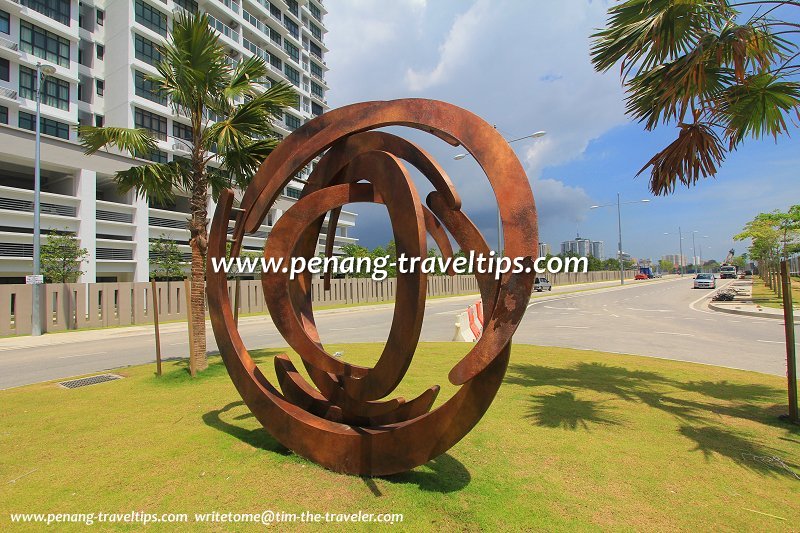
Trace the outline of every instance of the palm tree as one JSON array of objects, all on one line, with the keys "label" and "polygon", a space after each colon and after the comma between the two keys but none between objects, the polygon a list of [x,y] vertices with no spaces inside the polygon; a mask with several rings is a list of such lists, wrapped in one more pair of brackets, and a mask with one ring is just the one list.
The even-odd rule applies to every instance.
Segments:
[{"label": "palm tree", "polygon": [[[800,7],[800,1],[742,0],[739,4],[725,0],[627,0],[609,9],[608,26],[594,34],[591,53],[595,70],[606,71],[618,63],[627,95],[626,113],[652,130],[661,124],[676,122],[679,130],[677,139],[647,162],[639,174],[651,168],[650,189],[656,195],[672,193],[678,182],[690,187],[702,178],[713,176],[729,151],[735,150],[746,138],[776,137],[787,132],[793,117],[800,117],[800,85],[796,81],[800,66],[796,37],[800,32],[800,25],[774,18],[780,10]],[[756,14],[745,16],[735,8],[745,6]]]},{"label": "palm tree", "polygon": [[[175,141],[184,143],[191,155],[165,163],[149,163],[116,173],[115,179],[122,192],[133,191],[158,202],[170,202],[178,191],[189,195],[191,217],[188,223],[191,249],[191,280],[190,313],[194,337],[189,367],[192,373],[207,369],[204,300],[205,288],[204,269],[207,247],[207,228],[209,189],[213,196],[226,187],[244,188],[266,156],[271,152],[280,140],[272,130],[272,120],[282,117],[284,108],[296,104],[296,95],[289,85],[277,82],[265,90],[260,80],[266,79],[268,67],[261,57],[254,56],[243,60],[233,68],[216,33],[210,29],[208,16],[184,14],[177,16],[166,44],[161,47],[162,60],[156,65],[159,75],[147,78],[156,92],[168,98],[175,113],[187,117],[191,123],[191,134]],[[157,147],[156,137],[146,129],[83,126],[79,128],[79,135],[87,155],[107,146],[147,159]]]}]

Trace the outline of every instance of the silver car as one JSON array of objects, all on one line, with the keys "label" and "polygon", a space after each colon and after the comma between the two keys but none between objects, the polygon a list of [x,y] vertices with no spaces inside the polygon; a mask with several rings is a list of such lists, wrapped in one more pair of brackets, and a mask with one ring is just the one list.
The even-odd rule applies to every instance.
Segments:
[{"label": "silver car", "polygon": [[714,275],[709,273],[700,273],[695,276],[693,288],[716,289],[716,280]]},{"label": "silver car", "polygon": [[534,284],[534,290],[538,292],[546,291],[552,291],[552,286],[551,282],[547,279],[543,277],[536,277]]}]

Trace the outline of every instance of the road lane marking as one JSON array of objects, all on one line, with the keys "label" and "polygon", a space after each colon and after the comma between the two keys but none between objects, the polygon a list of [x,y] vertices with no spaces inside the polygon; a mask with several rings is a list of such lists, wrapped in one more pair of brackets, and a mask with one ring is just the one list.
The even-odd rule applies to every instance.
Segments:
[{"label": "road lane marking", "polygon": [[660,312],[664,313],[671,312],[671,310],[657,309],[645,309],[628,307],[627,309],[630,310],[634,311],[653,312]]},{"label": "road lane marking", "polygon": [[[354,330],[361,329],[363,328],[348,327],[346,328],[330,328],[329,332],[330,331],[335,331]],[[277,334],[273,334],[271,335],[275,335]]]},{"label": "road lane marking", "polygon": [[554,327],[558,328],[562,328],[579,329],[588,329],[591,327],[587,326],[577,326],[561,325],[557,325]]},{"label": "road lane marking", "polygon": [[546,306],[542,306],[549,309],[560,310],[579,310],[579,308],[575,307],[560,307]]},{"label": "road lane marking", "polygon": [[695,336],[692,334],[685,333],[671,332],[657,331],[653,333],[660,334],[674,335],[681,336]]},{"label": "road lane marking", "polygon": [[79,357],[83,357],[95,355],[107,354],[108,352],[104,351],[102,352],[96,352],[88,353],[63,356],[58,357],[59,359],[63,359]]},{"label": "road lane marking", "polygon": [[759,342],[764,343],[783,344],[784,344],[785,341],[780,341],[762,340],[760,339],[756,341]]}]

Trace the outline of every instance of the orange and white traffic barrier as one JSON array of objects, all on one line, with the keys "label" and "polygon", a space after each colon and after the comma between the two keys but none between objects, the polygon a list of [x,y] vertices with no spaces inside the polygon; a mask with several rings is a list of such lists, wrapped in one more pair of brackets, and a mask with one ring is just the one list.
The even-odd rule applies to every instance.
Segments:
[{"label": "orange and white traffic barrier", "polygon": [[483,314],[482,303],[479,299],[475,304],[470,305],[465,312],[459,314],[455,324],[456,330],[453,340],[463,342],[474,342],[481,337],[483,329]]}]

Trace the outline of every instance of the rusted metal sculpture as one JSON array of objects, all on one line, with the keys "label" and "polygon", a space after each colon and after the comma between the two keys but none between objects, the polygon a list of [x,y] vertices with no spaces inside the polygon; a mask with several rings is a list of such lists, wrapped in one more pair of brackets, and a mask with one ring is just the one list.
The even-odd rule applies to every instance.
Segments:
[{"label": "rusted metal sculpture", "polygon": [[[233,191],[222,192],[214,217],[209,244],[208,301],[215,336],[230,377],[250,410],[275,439],[295,452],[334,471],[360,475],[386,475],[410,470],[445,452],[467,434],[488,409],[503,379],[509,358],[511,339],[526,309],[533,283],[532,262],[537,250],[537,222],[533,196],[525,172],[507,142],[491,126],[472,113],[443,102],[419,99],[359,103],[333,110],[305,124],[287,137],[262,165],[242,199],[240,208],[233,210]],[[314,385],[307,382],[284,354],[274,359],[279,389],[267,380],[249,355],[236,328],[224,272],[213,272],[212,257],[225,258],[229,224],[234,219],[231,254],[238,255],[245,234],[255,232],[290,179],[315,158],[321,155],[298,201],[280,217],[270,234],[264,250],[265,257],[313,257],[326,214],[330,213],[329,228],[334,228],[342,206],[360,201],[385,204],[391,220],[398,254],[425,257],[427,233],[431,235],[446,258],[453,255],[448,232],[463,251],[489,255],[489,248],[478,230],[461,209],[461,201],[446,173],[425,151],[400,137],[373,129],[399,125],[426,131],[454,146],[463,145],[482,167],[499,201],[507,256],[525,258],[526,272],[504,274],[498,282],[492,274],[477,275],[485,320],[484,335],[449,373],[450,382],[461,387],[455,395],[431,411],[440,388],[434,385],[414,399],[385,399],[400,383],[411,361],[422,329],[427,279],[421,272],[399,274],[393,323],[383,352],[373,368],[347,364],[325,351],[317,331],[311,301],[311,277],[307,274],[291,281],[287,273],[269,272],[262,275],[264,294],[273,321],[290,346],[299,354]],[[434,187],[423,206],[403,162],[413,165]],[[333,232],[328,230],[326,252],[333,253]]]}]

